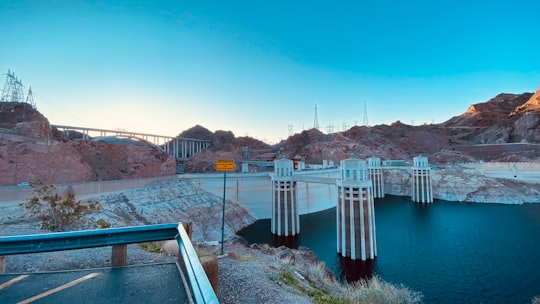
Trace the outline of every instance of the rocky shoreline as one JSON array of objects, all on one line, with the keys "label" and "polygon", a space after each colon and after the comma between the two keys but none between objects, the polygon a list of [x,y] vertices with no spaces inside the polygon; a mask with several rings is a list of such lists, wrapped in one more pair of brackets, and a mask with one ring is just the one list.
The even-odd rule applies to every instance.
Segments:
[{"label": "rocky shoreline", "polygon": [[[481,170],[473,169],[455,163],[454,165],[437,165],[432,171],[432,176],[433,198],[442,200],[459,202],[478,203],[514,204],[533,203],[540,203],[540,179],[536,178],[527,179],[513,179],[510,171],[499,174],[509,176],[505,178],[499,178],[490,176]],[[400,196],[410,196],[411,190],[410,177],[410,173],[403,170],[385,170],[384,175],[386,194]]]}]

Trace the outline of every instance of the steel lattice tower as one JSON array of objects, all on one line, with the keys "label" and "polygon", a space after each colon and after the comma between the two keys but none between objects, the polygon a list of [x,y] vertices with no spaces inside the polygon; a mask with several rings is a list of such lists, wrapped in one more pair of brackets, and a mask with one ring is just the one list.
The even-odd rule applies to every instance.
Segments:
[{"label": "steel lattice tower", "polygon": [[313,128],[314,128],[318,130],[319,130],[319,125],[317,111],[317,106],[315,103],[315,111],[314,120],[314,124]]},{"label": "steel lattice tower", "polygon": [[293,131],[293,126],[294,125],[290,124],[288,126],[288,136],[292,136],[294,134]]},{"label": "steel lattice tower", "polygon": [[26,96],[25,102],[30,105],[35,109],[36,107],[35,101],[34,100],[31,85],[28,90],[28,92]]},{"label": "steel lattice tower", "polygon": [[327,133],[330,134],[334,133],[334,126],[333,124],[329,124],[327,127]]},{"label": "steel lattice tower", "polygon": [[4,86],[0,100],[0,102],[13,102],[17,103],[21,102],[25,102],[22,81],[16,78],[14,72],[10,72],[9,69],[7,75],[6,73],[6,78]]},{"label": "steel lattice tower", "polygon": [[367,102],[364,102],[364,111],[363,122],[363,126],[369,126],[368,119],[367,106]]}]

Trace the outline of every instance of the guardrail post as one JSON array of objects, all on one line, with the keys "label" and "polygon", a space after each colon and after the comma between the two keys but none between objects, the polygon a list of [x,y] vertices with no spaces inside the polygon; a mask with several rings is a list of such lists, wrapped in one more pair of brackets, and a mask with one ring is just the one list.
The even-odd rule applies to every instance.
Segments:
[{"label": "guardrail post", "polygon": [[192,238],[193,228],[193,223],[191,222],[182,222],[182,224],[191,242]]},{"label": "guardrail post", "polygon": [[[192,240],[193,223],[191,222],[181,222],[182,225],[188,236],[190,241]],[[180,253],[180,247],[179,250],[177,260],[182,269],[185,271],[185,266],[184,262]]]},{"label": "guardrail post", "polygon": [[0,256],[0,274],[6,273],[5,272],[5,256]]},{"label": "guardrail post", "polygon": [[123,267],[127,265],[127,245],[113,245],[112,248],[111,267]]},{"label": "guardrail post", "polygon": [[217,296],[218,295],[219,279],[219,267],[218,260],[216,257],[206,256],[205,257],[201,257],[200,260],[201,264],[216,295]]}]

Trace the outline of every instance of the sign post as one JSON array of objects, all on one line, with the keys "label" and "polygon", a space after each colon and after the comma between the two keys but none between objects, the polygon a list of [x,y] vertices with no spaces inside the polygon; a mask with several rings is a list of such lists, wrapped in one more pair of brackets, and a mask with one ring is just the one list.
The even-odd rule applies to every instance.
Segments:
[{"label": "sign post", "polygon": [[235,165],[234,160],[217,160],[216,163],[216,170],[219,172],[224,172],[224,176],[223,197],[222,218],[222,224],[221,231],[222,229],[221,246],[221,255],[225,254],[224,253],[224,232],[225,212],[225,208],[226,186],[226,173],[229,171],[234,171]]}]

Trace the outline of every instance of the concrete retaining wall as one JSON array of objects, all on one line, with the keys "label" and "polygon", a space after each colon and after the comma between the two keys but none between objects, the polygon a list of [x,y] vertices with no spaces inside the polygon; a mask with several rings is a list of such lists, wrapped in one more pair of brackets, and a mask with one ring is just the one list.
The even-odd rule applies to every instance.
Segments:
[{"label": "concrete retaining wall", "polygon": [[487,171],[540,171],[540,162],[477,162],[473,163],[464,163],[459,165],[469,168],[480,169]]},{"label": "concrete retaining wall", "polygon": [[[129,189],[139,188],[154,184],[157,184],[179,180],[177,176],[168,176],[166,177],[162,177],[139,179],[122,180],[102,181],[78,183],[74,183],[58,184],[54,185],[58,193],[63,194],[71,187],[76,195],[77,199],[83,199],[90,196],[101,194],[123,191]],[[32,188],[28,186],[8,186],[4,187],[0,187],[0,202],[20,203],[32,197],[33,193]]]}]

